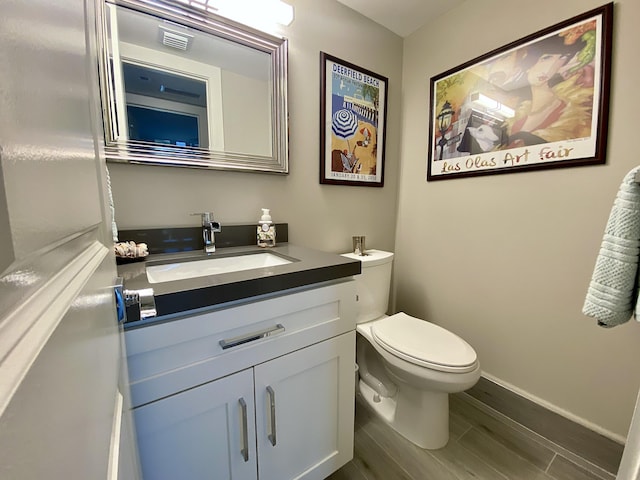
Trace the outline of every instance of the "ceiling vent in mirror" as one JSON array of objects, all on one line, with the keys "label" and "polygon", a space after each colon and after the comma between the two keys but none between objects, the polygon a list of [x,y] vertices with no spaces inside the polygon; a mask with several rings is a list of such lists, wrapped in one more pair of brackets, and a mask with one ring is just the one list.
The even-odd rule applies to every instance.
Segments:
[{"label": "ceiling vent in mirror", "polygon": [[163,26],[159,26],[161,35],[161,40],[162,44],[166,46],[184,51],[188,50],[193,39],[193,35],[181,32],[172,31]]}]

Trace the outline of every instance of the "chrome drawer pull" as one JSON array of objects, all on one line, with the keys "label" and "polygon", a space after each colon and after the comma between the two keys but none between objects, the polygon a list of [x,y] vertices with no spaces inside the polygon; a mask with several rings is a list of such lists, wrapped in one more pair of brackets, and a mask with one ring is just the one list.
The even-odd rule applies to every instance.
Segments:
[{"label": "chrome drawer pull", "polygon": [[269,403],[271,426],[271,433],[267,435],[270,442],[271,442],[272,446],[276,446],[277,441],[276,440],[276,423],[275,400],[275,393],[271,386],[267,386],[266,389],[269,396]]},{"label": "chrome drawer pull", "polygon": [[266,329],[256,332],[241,336],[220,340],[219,343],[223,350],[237,346],[257,340],[270,336],[272,336],[283,333],[285,330],[284,325],[278,324],[274,327]]},{"label": "chrome drawer pull", "polygon": [[239,401],[242,413],[242,445],[241,454],[244,460],[244,462],[248,462],[249,458],[248,441],[248,434],[247,405],[244,398],[240,398]]}]

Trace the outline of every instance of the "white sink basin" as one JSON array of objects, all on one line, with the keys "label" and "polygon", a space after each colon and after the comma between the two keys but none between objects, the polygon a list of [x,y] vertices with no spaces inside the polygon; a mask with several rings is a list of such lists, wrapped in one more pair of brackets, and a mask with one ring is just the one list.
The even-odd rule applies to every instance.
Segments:
[{"label": "white sink basin", "polygon": [[282,265],[292,263],[291,261],[267,252],[262,253],[248,254],[225,257],[211,258],[200,260],[151,266],[147,266],[146,270],[149,283],[159,283],[220,274],[229,273],[260,268]]}]

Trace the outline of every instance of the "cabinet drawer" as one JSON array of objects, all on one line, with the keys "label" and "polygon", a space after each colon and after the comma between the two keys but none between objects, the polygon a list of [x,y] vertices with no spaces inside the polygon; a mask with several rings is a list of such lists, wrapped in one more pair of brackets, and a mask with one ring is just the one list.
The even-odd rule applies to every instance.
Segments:
[{"label": "cabinet drawer", "polygon": [[[125,336],[133,407],[138,406],[252,366],[354,329],[356,314],[356,297],[354,281],[349,279],[332,284],[231,307],[126,331]],[[260,332],[272,332],[261,338]]]}]

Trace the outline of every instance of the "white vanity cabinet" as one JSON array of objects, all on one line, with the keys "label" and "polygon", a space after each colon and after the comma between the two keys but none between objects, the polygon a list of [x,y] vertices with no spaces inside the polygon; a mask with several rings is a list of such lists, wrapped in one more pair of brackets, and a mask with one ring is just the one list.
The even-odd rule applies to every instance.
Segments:
[{"label": "white vanity cabinet", "polygon": [[324,479],[352,458],[354,427],[354,356],[355,335],[354,331],[278,358],[255,367],[256,429],[258,452],[258,476],[259,480],[296,479],[316,480]]},{"label": "white vanity cabinet", "polygon": [[255,416],[252,368],[152,403],[134,410],[134,416],[144,479],[152,480],[197,479],[256,479],[256,453],[255,440],[250,442],[248,438],[255,438]]},{"label": "white vanity cabinet", "polygon": [[[147,327],[126,332],[136,427],[144,480],[185,479],[199,480],[204,478],[250,480],[324,479],[352,458],[353,442],[355,339],[355,292],[353,281],[349,280]],[[253,338],[251,332],[274,331],[273,335]],[[240,338],[252,339],[241,343],[231,341]]]}]

